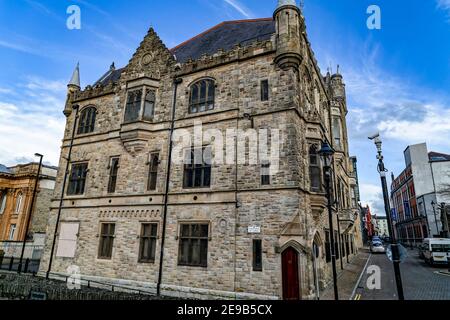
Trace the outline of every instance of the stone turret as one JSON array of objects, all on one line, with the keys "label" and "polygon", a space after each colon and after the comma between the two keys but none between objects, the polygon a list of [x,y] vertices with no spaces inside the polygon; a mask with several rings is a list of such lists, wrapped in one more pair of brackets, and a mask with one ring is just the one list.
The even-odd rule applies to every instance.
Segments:
[{"label": "stone turret", "polygon": [[278,5],[274,13],[274,19],[276,24],[277,46],[277,50],[275,62],[280,68],[285,69],[293,68],[298,69],[302,62],[303,58],[301,52],[302,32],[304,29],[304,19],[300,9],[296,4],[296,0],[279,0]]},{"label": "stone turret", "polygon": [[333,99],[339,101],[345,102],[346,100],[346,96],[345,83],[343,82],[343,78],[339,71],[339,66],[338,66],[336,74],[335,73],[332,77],[331,75],[331,91]]},{"label": "stone turret", "polygon": [[70,115],[72,111],[72,101],[75,94],[81,90],[80,80],[80,76],[79,63],[78,63],[67,86],[68,87],[66,104],[65,107],[64,112],[63,112],[66,117],[70,116]]}]

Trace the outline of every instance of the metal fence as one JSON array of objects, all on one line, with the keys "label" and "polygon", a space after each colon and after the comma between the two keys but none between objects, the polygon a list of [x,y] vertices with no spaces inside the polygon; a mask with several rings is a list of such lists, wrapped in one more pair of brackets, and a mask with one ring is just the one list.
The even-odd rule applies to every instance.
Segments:
[{"label": "metal fence", "polygon": [[143,294],[142,292],[127,290],[116,286],[109,290],[92,287],[92,282],[90,287],[83,285],[78,289],[70,289],[65,281],[61,281],[39,277],[33,275],[29,275],[13,273],[3,273],[0,273],[0,296],[8,299],[15,300],[19,299],[24,300],[113,300],[153,300],[158,298],[153,295],[147,294]]},{"label": "metal fence", "polygon": [[[0,270],[14,271],[19,272],[20,258],[12,257],[5,257],[1,255],[0,256]],[[40,259],[23,259],[22,262],[22,268],[21,272],[26,273],[31,273],[35,274],[39,271]]]}]

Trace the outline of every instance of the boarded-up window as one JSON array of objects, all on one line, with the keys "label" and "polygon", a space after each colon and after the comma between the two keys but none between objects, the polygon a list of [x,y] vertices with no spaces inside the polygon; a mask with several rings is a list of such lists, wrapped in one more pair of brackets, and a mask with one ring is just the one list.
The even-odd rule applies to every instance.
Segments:
[{"label": "boarded-up window", "polygon": [[79,229],[79,222],[74,222],[72,223],[61,223],[59,236],[58,245],[56,256],[66,258],[74,258],[75,256],[77,241]]}]

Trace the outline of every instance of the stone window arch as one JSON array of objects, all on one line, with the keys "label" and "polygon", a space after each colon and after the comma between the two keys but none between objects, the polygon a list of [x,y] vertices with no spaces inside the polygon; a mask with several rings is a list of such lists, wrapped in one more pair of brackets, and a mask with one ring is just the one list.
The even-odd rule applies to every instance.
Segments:
[{"label": "stone window arch", "polygon": [[80,134],[88,134],[94,132],[96,119],[97,110],[94,106],[91,106],[84,108],[81,112],[79,120],[78,129],[77,133]]},{"label": "stone window arch", "polygon": [[215,99],[215,81],[212,79],[202,79],[191,85],[190,90],[189,113],[197,113],[202,112],[209,111],[214,109]]}]

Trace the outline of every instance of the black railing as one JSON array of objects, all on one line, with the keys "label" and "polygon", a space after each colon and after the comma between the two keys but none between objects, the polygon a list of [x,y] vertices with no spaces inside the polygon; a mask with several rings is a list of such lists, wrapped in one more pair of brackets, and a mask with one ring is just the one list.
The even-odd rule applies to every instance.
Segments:
[{"label": "black railing", "polygon": [[151,300],[158,299],[154,294],[146,293],[140,290],[93,281],[82,280],[79,288],[72,289],[67,285],[70,281],[69,277],[53,274],[49,280],[44,277],[34,276],[9,272],[7,273],[0,273],[0,297],[11,299],[50,300]]},{"label": "black railing", "polygon": [[[0,255],[0,270],[13,271],[18,272],[19,270],[20,258],[14,257],[5,257]],[[39,271],[40,260],[36,259],[24,259],[22,264],[22,268],[21,272],[26,273],[35,274]]]}]

